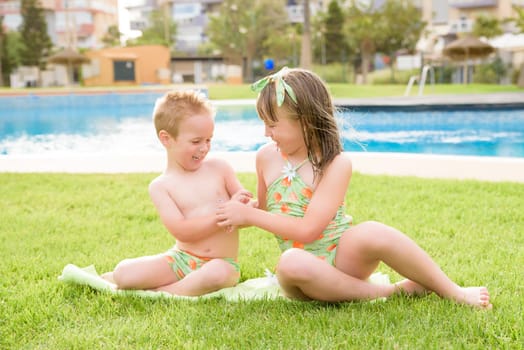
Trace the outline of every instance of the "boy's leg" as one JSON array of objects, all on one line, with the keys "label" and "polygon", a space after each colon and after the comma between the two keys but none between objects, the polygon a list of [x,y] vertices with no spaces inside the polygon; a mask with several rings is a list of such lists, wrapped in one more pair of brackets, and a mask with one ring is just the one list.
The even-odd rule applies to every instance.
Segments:
[{"label": "boy's leg", "polygon": [[136,258],[123,260],[118,264],[113,272],[112,277],[119,289],[152,289],[178,281],[176,274],[168,263],[165,254],[160,254],[153,256],[147,256]]},{"label": "boy's leg", "polygon": [[197,296],[209,293],[223,288],[235,286],[238,282],[240,274],[236,267],[232,264],[222,259],[213,259],[204,264],[201,268],[192,272],[185,276],[182,280],[167,284],[157,288],[158,291],[166,291],[172,294],[190,296]]}]

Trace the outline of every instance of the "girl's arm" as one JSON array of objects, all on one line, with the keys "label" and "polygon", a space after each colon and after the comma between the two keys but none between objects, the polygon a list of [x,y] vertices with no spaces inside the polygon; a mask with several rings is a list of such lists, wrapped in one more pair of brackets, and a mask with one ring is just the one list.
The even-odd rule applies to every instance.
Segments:
[{"label": "girl's arm", "polygon": [[264,178],[263,168],[264,160],[261,155],[261,152],[258,152],[256,156],[256,162],[257,184],[257,192],[258,208],[264,211],[266,210],[267,202],[266,203],[267,187]]},{"label": "girl's arm", "polygon": [[[264,210],[242,206],[230,201],[219,206],[217,214],[219,221],[219,226],[236,225],[254,225],[281,237],[307,243],[311,242],[318,238],[336,214],[337,209],[343,202],[351,176],[352,167],[350,159],[342,154],[336,157],[326,170],[316,188],[309,205],[303,217],[293,217],[270,213]],[[259,202],[265,209],[265,196],[263,201]],[[259,177],[258,181],[263,181],[263,177]],[[265,188],[260,186],[258,191]]]}]

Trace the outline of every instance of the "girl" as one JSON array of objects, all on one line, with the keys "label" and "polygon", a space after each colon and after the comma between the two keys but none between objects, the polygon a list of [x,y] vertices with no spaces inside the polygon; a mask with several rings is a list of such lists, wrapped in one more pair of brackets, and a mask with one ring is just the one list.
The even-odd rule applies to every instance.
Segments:
[{"label": "girl", "polygon": [[[434,292],[444,298],[481,308],[491,308],[490,297],[486,287],[462,287],[455,284],[419,246],[402,232],[378,222],[366,222],[352,226],[350,217],[345,215],[343,201],[352,175],[352,163],[342,148],[335,116],[335,108],[326,86],[317,75],[307,70],[286,68],[253,84],[253,89],[260,92],[257,102],[257,111],[265,126],[265,135],[273,140],[257,152],[256,163],[258,182],[258,208],[250,207],[236,201],[230,201],[220,204],[216,214],[222,227],[249,225],[257,226],[275,235],[283,252],[277,265],[276,274],[283,291],[291,298],[333,302],[372,299],[402,292],[412,295]],[[391,285],[377,285],[366,281],[382,261],[407,279]]]}]

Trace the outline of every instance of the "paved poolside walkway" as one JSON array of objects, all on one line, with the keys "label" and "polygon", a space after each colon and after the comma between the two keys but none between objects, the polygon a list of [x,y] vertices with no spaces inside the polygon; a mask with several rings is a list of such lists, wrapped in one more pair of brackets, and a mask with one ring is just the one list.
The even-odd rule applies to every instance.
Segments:
[{"label": "paved poolside walkway", "polygon": [[[366,174],[382,174],[398,176],[413,176],[429,178],[475,179],[486,181],[507,181],[524,183],[524,158],[479,157],[389,153],[351,152],[354,171]],[[154,154],[133,154],[111,155],[104,154],[56,156],[30,156],[0,155],[0,172],[54,172],[77,173],[100,173],[161,172],[164,167],[164,153]],[[440,95],[408,97],[394,97],[355,99],[336,99],[337,104],[349,106],[364,106],[448,105],[487,104],[524,105],[524,92],[474,95]],[[255,152],[223,152],[210,154],[229,161],[237,172],[255,172]]]},{"label": "paved poolside walkway", "polygon": [[[349,154],[353,161],[354,172],[377,175],[381,174],[397,176],[413,176],[427,178],[472,179],[487,181],[507,181],[524,183],[524,158],[514,158],[453,156],[414,154],[357,152]],[[75,173],[122,173],[147,172],[160,173],[164,168],[165,162],[164,155],[160,153],[155,154],[95,155],[59,156],[10,156],[0,155],[0,172],[52,172]],[[255,172],[255,152],[217,152],[209,155],[228,160],[237,172]]]}]

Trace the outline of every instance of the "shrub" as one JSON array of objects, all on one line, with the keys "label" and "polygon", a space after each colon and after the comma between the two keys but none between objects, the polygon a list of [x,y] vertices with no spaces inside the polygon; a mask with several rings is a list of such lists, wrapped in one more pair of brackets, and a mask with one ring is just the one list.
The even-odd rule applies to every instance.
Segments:
[{"label": "shrub", "polygon": [[315,65],[313,70],[325,81],[328,83],[352,83],[353,73],[353,68],[349,64],[339,63],[330,63],[332,64],[320,65]]},{"label": "shrub", "polygon": [[507,70],[506,66],[500,57],[496,57],[492,62],[487,64],[483,64],[476,66],[475,71],[473,76],[473,80],[475,83],[479,83],[498,84],[501,78],[506,74]]}]

